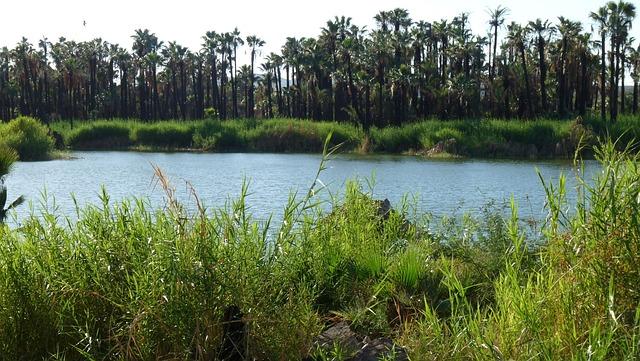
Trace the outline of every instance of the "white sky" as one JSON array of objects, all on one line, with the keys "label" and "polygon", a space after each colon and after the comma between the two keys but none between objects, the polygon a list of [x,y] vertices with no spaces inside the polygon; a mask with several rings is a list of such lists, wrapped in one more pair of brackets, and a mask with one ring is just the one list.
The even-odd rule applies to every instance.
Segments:
[{"label": "white sky", "polygon": [[[163,41],[177,41],[193,50],[200,48],[201,37],[207,30],[230,31],[237,26],[243,37],[254,33],[267,42],[261,54],[279,50],[287,36],[317,36],[327,21],[337,15],[350,16],[355,24],[374,28],[373,16],[381,10],[388,10],[399,7],[408,9],[413,20],[435,21],[444,18],[450,19],[462,12],[468,12],[474,33],[487,34],[487,9],[502,5],[511,9],[507,21],[525,22],[539,18],[555,21],[559,15],[583,22],[585,30],[589,30],[592,24],[587,15],[604,4],[606,0],[482,0],[478,1],[452,0],[303,0],[268,0],[260,1],[238,0],[231,1],[211,0],[207,1],[187,0],[104,0],[2,0],[0,23],[0,46],[13,47],[24,35],[35,44],[44,34],[52,42],[62,36],[72,40],[87,40],[98,37],[130,49],[132,43],[131,36],[136,28],[148,28]],[[640,40],[640,24],[636,24],[632,34]],[[247,51],[242,48],[239,63],[248,58]],[[82,25],[86,19],[87,27]]]}]

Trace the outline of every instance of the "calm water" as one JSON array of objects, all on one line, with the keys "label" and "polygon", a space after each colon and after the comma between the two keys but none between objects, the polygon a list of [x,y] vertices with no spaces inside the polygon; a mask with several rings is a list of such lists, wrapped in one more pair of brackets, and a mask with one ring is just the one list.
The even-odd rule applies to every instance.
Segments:
[{"label": "calm water", "polygon": [[[10,196],[25,195],[35,210],[41,210],[44,190],[48,195],[50,207],[54,200],[60,214],[73,215],[75,208],[71,195],[81,204],[98,203],[101,187],[104,186],[114,201],[132,197],[145,197],[156,207],[164,206],[162,190],[154,185],[152,164],[159,165],[171,179],[181,200],[193,208],[193,203],[188,195],[186,181],[191,183],[207,207],[221,207],[229,198],[238,196],[244,178],[250,181],[248,204],[256,219],[264,219],[270,214],[281,214],[291,190],[304,194],[312,182],[320,161],[320,155],[249,154],[137,153],[133,152],[76,152],[71,155],[78,159],[43,162],[18,163],[7,181]],[[467,212],[477,212],[489,202],[504,204],[513,195],[520,206],[521,217],[544,218],[544,192],[536,173],[536,167],[547,181],[556,181],[561,173],[567,174],[570,187],[574,185],[571,164],[567,162],[492,161],[480,160],[442,161],[408,157],[386,156],[340,156],[329,163],[329,167],[319,178],[333,192],[342,192],[347,179],[375,177],[374,197],[382,199],[387,198],[395,205],[406,195],[412,195],[420,212],[429,212],[437,216]],[[29,214],[29,206],[22,206],[17,213],[19,220]],[[586,165],[587,174],[597,171],[597,165],[591,162]]]}]

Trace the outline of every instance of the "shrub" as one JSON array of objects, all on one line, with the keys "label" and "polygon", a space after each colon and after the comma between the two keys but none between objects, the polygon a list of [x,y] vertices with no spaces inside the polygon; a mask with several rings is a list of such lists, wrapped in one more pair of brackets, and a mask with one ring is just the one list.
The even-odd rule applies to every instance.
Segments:
[{"label": "shrub", "polygon": [[193,127],[188,125],[173,123],[155,123],[157,124],[141,125],[134,132],[134,139],[137,144],[144,145],[162,147],[175,147],[186,148],[192,146],[193,132]]},{"label": "shrub", "polygon": [[76,148],[97,148],[120,147],[124,147],[131,144],[131,127],[127,123],[102,121],[86,124],[71,131],[67,137],[66,142],[69,146]]},{"label": "shrub", "polygon": [[24,161],[41,160],[48,158],[51,152],[54,148],[54,140],[48,134],[48,130],[44,125],[34,118],[22,116],[10,121],[9,123],[0,129],[0,141],[9,147],[14,149],[18,154],[20,159]]},{"label": "shrub", "polygon": [[242,149],[246,146],[246,142],[242,134],[247,133],[245,128],[251,126],[246,122],[242,122],[238,124],[234,122],[207,121],[202,124],[195,127],[193,138],[194,147],[207,151],[221,151],[233,149]]}]

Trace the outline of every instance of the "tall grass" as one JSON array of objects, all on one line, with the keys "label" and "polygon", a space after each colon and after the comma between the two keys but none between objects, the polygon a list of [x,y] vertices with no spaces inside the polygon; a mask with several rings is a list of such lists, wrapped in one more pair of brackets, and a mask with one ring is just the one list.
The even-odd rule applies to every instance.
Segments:
[{"label": "tall grass", "polygon": [[79,149],[93,148],[100,149],[135,147],[170,150],[191,149],[210,151],[249,151],[272,152],[322,152],[324,140],[330,132],[334,134],[332,142],[343,143],[350,148],[358,147],[362,138],[362,131],[355,126],[329,122],[316,122],[301,120],[278,119],[258,121],[248,120],[220,121],[213,120],[180,122],[176,121],[165,121],[153,123],[120,120],[84,122],[72,130],[67,123],[56,123],[52,127],[62,134],[68,147]]},{"label": "tall grass", "polygon": [[611,127],[592,118],[584,122],[549,120],[524,121],[520,120],[463,120],[449,121],[427,120],[398,127],[373,128],[366,132],[354,124],[291,119],[253,120],[242,119],[225,121],[166,121],[150,123],[128,120],[97,121],[82,123],[75,129],[70,129],[67,123],[56,123],[52,127],[63,134],[66,144],[72,148],[136,148],[173,150],[188,149],[208,151],[293,152],[321,152],[325,136],[332,131],[334,144],[343,143],[343,150],[361,152],[400,153],[411,152],[416,153],[429,150],[442,141],[455,140],[455,153],[465,156],[492,157],[571,157],[582,139],[593,141],[596,135],[605,135],[610,133],[634,135],[640,127],[632,120],[622,120]]}]

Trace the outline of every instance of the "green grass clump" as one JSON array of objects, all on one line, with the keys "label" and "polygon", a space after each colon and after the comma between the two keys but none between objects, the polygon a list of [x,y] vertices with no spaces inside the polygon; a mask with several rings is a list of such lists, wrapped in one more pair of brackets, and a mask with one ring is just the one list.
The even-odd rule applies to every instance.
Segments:
[{"label": "green grass clump", "polygon": [[362,135],[362,131],[358,128],[352,125],[329,122],[315,122],[304,120],[273,119],[259,122],[257,126],[247,132],[247,141],[251,149],[258,151],[277,152],[321,152],[323,148],[323,144],[328,134],[332,133],[331,145],[343,143],[346,149],[352,149],[359,145]]},{"label": "green grass clump", "polygon": [[87,122],[73,129],[65,129],[64,133],[65,143],[72,148],[81,149],[120,148],[129,146],[132,143],[131,138],[134,125],[126,122],[118,121],[98,121],[96,122]]},{"label": "green grass clump", "polygon": [[192,144],[194,130],[191,124],[187,125],[174,122],[160,122],[162,123],[141,124],[134,129],[132,133],[132,143],[139,145],[164,148],[190,148]]},{"label": "green grass clump", "polygon": [[196,125],[193,137],[193,143],[195,147],[207,151],[220,151],[241,150],[246,149],[246,140],[244,135],[248,129],[255,127],[255,122],[249,120],[233,122],[224,122],[211,120],[200,124]]},{"label": "green grass clump", "polygon": [[0,125],[0,144],[3,144],[15,150],[22,161],[31,161],[48,159],[54,149],[54,140],[49,136],[47,128],[41,122],[34,118],[21,116],[4,125]]}]

